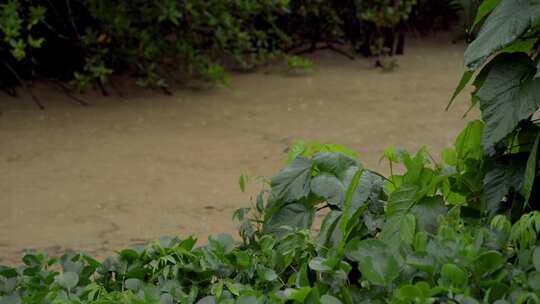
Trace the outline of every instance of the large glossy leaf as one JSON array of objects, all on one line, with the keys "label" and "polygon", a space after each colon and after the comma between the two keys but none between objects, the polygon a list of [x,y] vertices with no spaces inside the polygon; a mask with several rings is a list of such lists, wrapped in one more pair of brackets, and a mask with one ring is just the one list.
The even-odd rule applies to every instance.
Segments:
[{"label": "large glossy leaf", "polygon": [[278,200],[285,202],[295,201],[305,197],[309,194],[310,188],[311,172],[313,164],[313,161],[306,158],[298,157],[293,160],[291,164],[287,166],[271,179],[271,194]]},{"label": "large glossy leaf", "polygon": [[379,240],[372,239],[362,240],[358,238],[354,238],[348,243],[345,249],[345,253],[348,258],[354,261],[358,262],[359,269],[365,279],[375,285],[383,286],[387,286],[400,274],[400,265],[385,243]]},{"label": "large glossy leaf", "polygon": [[480,106],[485,124],[482,142],[484,148],[487,152],[492,153],[494,145],[504,138],[517,126],[519,122],[531,116],[538,108],[540,101],[540,79],[533,79],[533,75],[536,70],[534,64],[526,54],[520,53],[516,54],[500,54],[493,60],[491,68],[482,85],[476,94],[480,100]]},{"label": "large glossy leaf", "polygon": [[471,69],[475,69],[481,66],[491,55],[509,45],[516,40],[530,27],[532,18],[531,13],[532,8],[529,0],[502,0],[500,4],[494,9],[486,20],[476,39],[467,48],[464,55],[465,65]]}]

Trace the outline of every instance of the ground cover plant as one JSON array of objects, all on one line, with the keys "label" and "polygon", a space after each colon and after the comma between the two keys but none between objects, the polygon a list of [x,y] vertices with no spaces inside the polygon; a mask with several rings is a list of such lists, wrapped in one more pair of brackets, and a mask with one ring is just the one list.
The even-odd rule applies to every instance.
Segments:
[{"label": "ground cover plant", "polygon": [[[477,37],[465,51],[466,70],[452,98],[461,92],[468,82],[472,82],[471,107],[480,106],[481,119],[470,121],[457,137],[453,146],[441,151],[439,162],[423,147],[413,154],[393,146],[387,149],[380,160],[389,164],[390,176],[384,176],[363,166],[354,151],[340,145],[314,142],[299,142],[291,146],[284,168],[269,180],[250,208],[239,209],[233,216],[240,222],[240,242],[227,235],[210,237],[206,246],[197,246],[194,238],[164,238],[140,247],[124,249],[102,262],[80,253],[70,252],[58,259],[38,252],[26,252],[20,266],[0,266],[0,303],[299,303],[540,303],[540,268],[539,153],[540,131],[534,115],[540,105],[538,42],[540,31],[540,3],[534,0],[486,0],[480,6],[474,24],[482,24]],[[314,227],[314,219],[319,212],[324,218],[320,227]],[[240,180],[241,189],[245,186],[246,178],[243,174]]]}]

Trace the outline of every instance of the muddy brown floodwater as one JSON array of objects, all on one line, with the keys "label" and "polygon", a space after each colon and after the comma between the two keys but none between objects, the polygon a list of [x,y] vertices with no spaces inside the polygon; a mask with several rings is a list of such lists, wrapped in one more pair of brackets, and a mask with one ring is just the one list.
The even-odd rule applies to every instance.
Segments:
[{"label": "muddy brown floodwater", "polygon": [[24,248],[34,248],[57,254],[67,249],[80,250],[102,258],[120,248],[166,235],[194,235],[204,242],[208,235],[224,232],[235,233],[236,226],[231,217],[233,210],[249,204],[251,195],[260,188],[257,184],[249,185],[247,193],[240,193],[237,177],[244,171],[254,175],[271,176],[281,167],[287,146],[296,139],[316,140],[347,145],[357,151],[366,166],[385,172],[387,166],[377,163],[383,149],[392,144],[414,150],[425,144],[436,156],[440,149],[450,144],[466,122],[460,118],[468,106],[466,93],[459,97],[452,111],[444,112],[444,108],[461,74],[463,45],[453,45],[445,37],[410,41],[406,55],[399,58],[400,70],[386,74],[370,68],[372,61],[365,59],[351,61],[332,53],[319,53],[311,57],[315,60],[314,72],[293,76],[268,67],[254,73],[231,75],[231,86],[205,90],[179,89],[171,97],[148,91],[127,92],[124,96],[99,97],[96,93],[83,96],[92,106],[82,107],[46,85],[38,85],[35,91],[45,102],[47,109],[40,112],[27,97],[15,99],[0,94],[0,263],[16,263]]}]

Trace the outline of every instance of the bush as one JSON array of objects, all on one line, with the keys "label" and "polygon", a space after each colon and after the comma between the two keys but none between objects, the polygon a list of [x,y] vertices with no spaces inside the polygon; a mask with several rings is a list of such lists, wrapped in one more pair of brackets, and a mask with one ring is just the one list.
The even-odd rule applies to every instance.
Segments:
[{"label": "bush", "polygon": [[[230,67],[250,70],[262,62],[320,48],[330,48],[352,58],[356,52],[371,56],[403,52],[403,33],[408,17],[423,6],[415,6],[417,0],[385,1],[365,0],[336,1],[302,0],[240,0],[228,1],[172,0],[130,1],[74,0],[55,2],[44,0],[9,0],[0,6],[0,54],[4,58],[0,88],[8,89],[38,76],[61,81],[70,81],[79,91],[95,85],[105,91],[105,85],[112,74],[132,74],[140,86],[166,89],[170,81],[183,74],[217,83],[226,81],[225,71]],[[395,48],[398,31],[400,38]]]},{"label": "bush", "polygon": [[[389,163],[391,174],[386,177],[363,167],[351,150],[339,145],[299,142],[291,147],[286,165],[257,197],[253,207],[236,210],[234,217],[240,221],[240,243],[227,235],[211,236],[207,245],[195,248],[195,239],[165,238],[142,247],[122,250],[101,264],[85,254],[68,253],[58,260],[39,253],[27,252],[20,267],[0,266],[0,303],[322,303],[540,303],[540,231],[539,154],[540,130],[533,116],[540,106],[540,87],[537,44],[540,4],[532,0],[502,0],[498,3],[488,0],[478,10],[477,20],[486,19],[477,37],[465,51],[466,70],[454,95],[458,94],[473,77],[472,107],[479,104],[483,119],[470,122],[457,138],[453,147],[441,151],[442,162],[435,161],[424,147],[414,154],[393,147],[386,150],[382,159]],[[326,212],[319,232],[312,231],[315,215],[325,208]],[[402,174],[394,172],[395,166],[403,166]],[[242,175],[239,186],[245,187],[246,178]]]}]

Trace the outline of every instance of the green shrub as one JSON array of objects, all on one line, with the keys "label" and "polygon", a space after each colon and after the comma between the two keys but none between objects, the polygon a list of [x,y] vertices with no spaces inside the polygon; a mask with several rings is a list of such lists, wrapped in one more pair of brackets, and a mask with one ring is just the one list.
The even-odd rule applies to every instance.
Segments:
[{"label": "green shrub", "polygon": [[358,53],[371,56],[399,53],[403,45],[403,39],[394,47],[398,31],[401,38],[409,16],[422,7],[413,0],[389,1],[360,0],[348,1],[290,0],[236,0],[232,1],[162,0],[107,1],[103,0],[72,0],[53,2],[46,0],[9,0],[0,7],[0,54],[6,59],[1,66],[2,72],[0,88],[7,88],[38,76],[69,82],[82,91],[95,85],[105,92],[105,86],[112,74],[128,74],[134,76],[138,85],[166,89],[169,82],[184,74],[213,82],[226,82],[226,71],[230,68],[249,70],[263,62],[321,48],[329,48],[351,57]]}]

